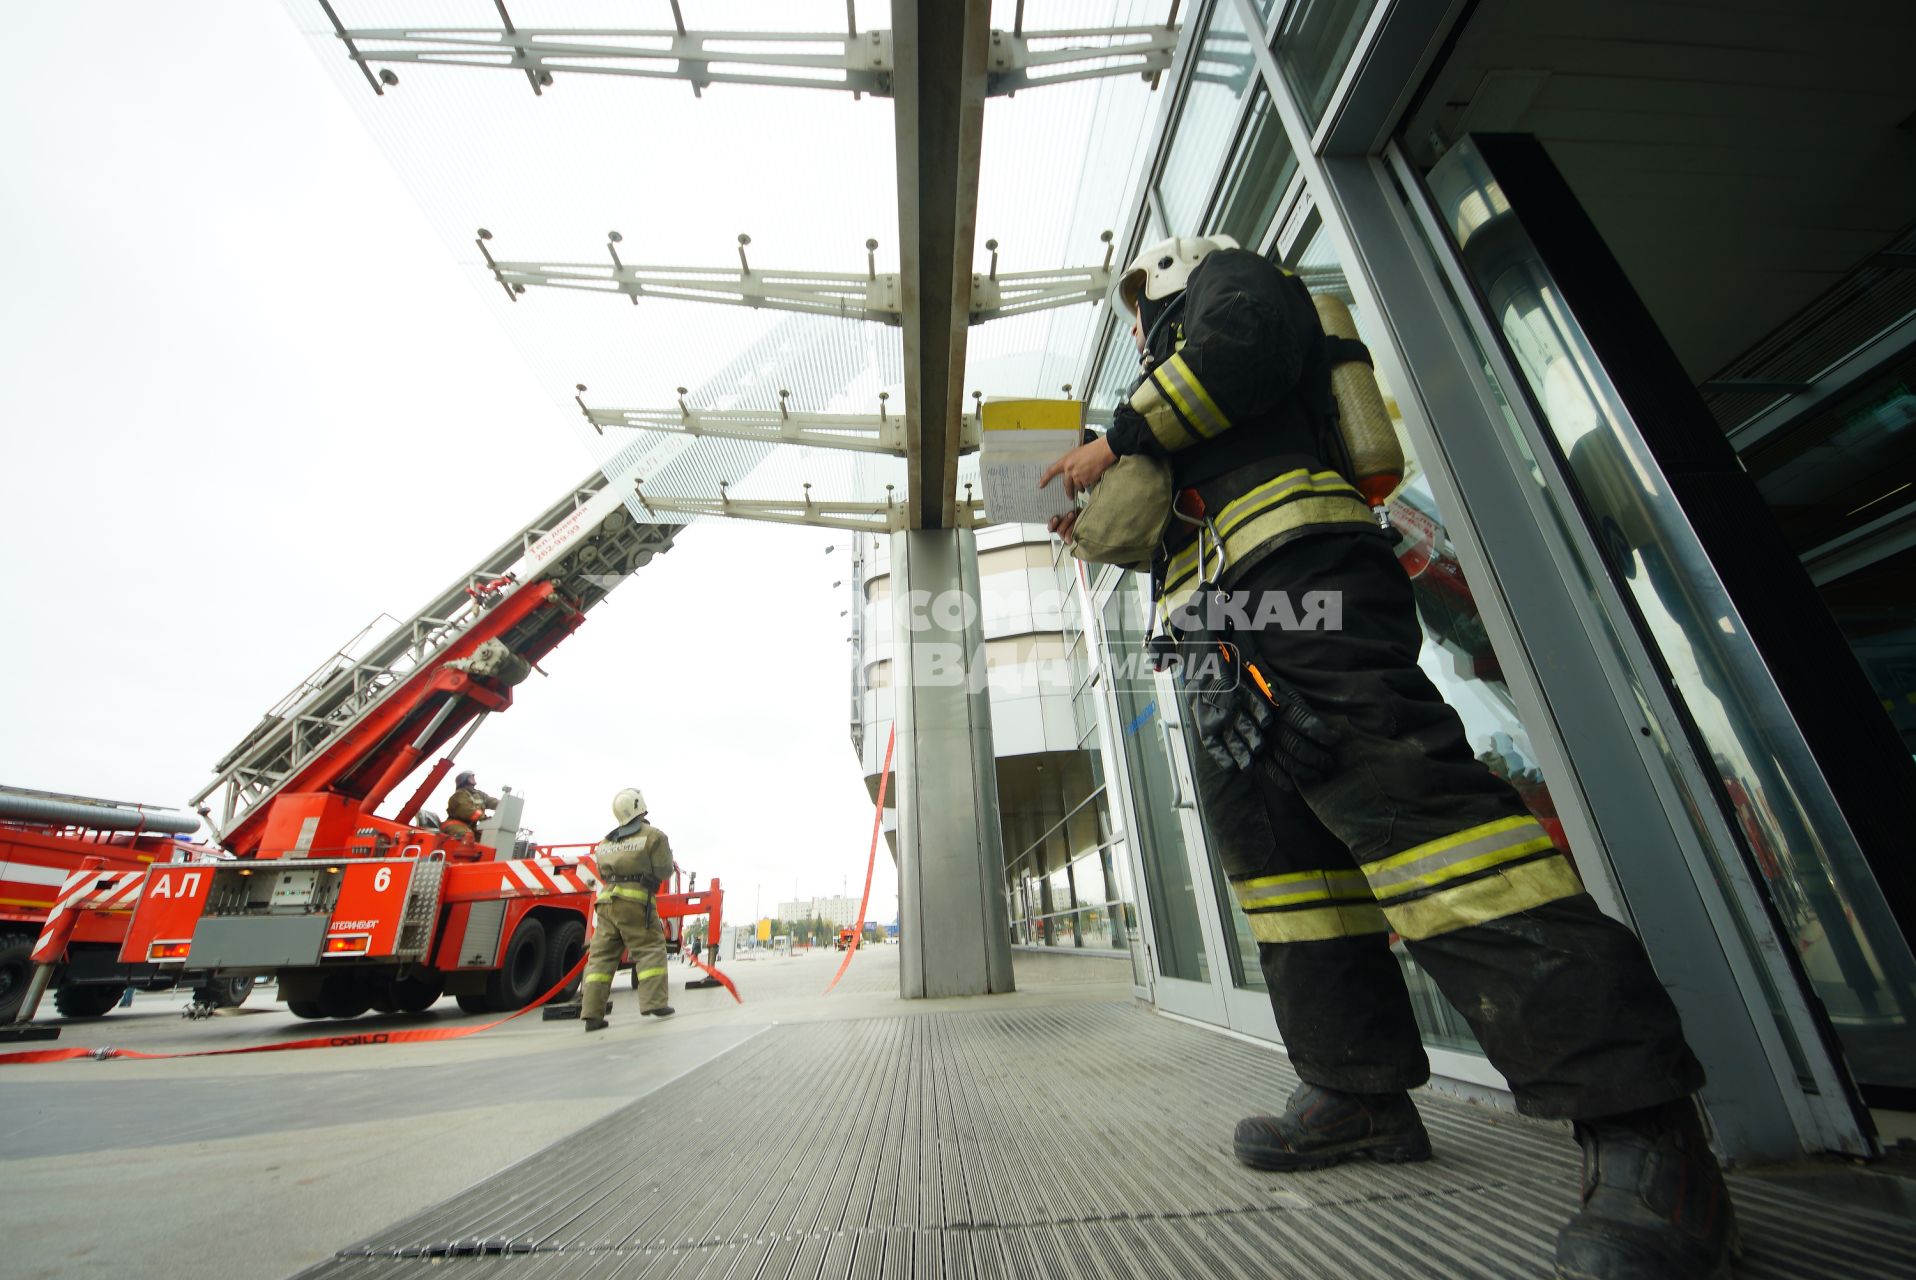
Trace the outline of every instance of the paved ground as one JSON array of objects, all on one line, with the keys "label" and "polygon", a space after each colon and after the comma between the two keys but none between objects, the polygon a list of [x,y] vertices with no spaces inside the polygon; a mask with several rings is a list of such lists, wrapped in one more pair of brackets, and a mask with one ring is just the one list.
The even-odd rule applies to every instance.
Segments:
[{"label": "paved ground", "polygon": [[[639,1022],[633,993],[617,986],[612,1029],[587,1038],[576,1022],[542,1022],[536,1013],[469,1039],[439,1043],[152,1061],[86,1061],[0,1068],[0,1273],[10,1280],[174,1274],[220,1280],[286,1276],[582,1129],[780,1023],[935,1012],[967,1001],[899,1002],[896,947],[862,951],[830,998],[819,998],[841,955],[833,953],[736,963],[730,970],[747,1002],[738,1006],[724,990],[682,991],[689,969],[672,966],[674,1018]],[[339,1024],[305,1022],[286,1013],[263,988],[243,1008],[196,1024],[180,1019],[184,997],[154,994],[98,1020],[68,1023],[59,1044],[162,1052],[234,1047],[300,1038]],[[1128,998],[1128,969],[1121,963],[1020,958],[1020,970],[1034,985],[1008,1000],[1022,1007],[1081,998]],[[352,1022],[353,1029],[484,1023],[447,1000],[425,1015],[372,1015]]]},{"label": "paved ground", "polygon": [[[898,1001],[895,948],[861,952],[845,985],[819,997],[838,958],[830,953],[734,965],[745,1006],[720,991],[679,992],[688,970],[673,967],[675,1018],[641,1024],[627,1007],[603,1036],[532,1017],[453,1043],[162,1061],[88,1061],[0,1071],[0,1274],[10,1278],[129,1276],[279,1277],[310,1267],[309,1280],[514,1280],[973,1276],[1526,1276],[1547,1274],[1550,1240],[1575,1196],[1574,1149],[1563,1130],[1445,1098],[1420,1100],[1440,1154],[1427,1166],[1359,1166],[1279,1179],[1249,1172],[1228,1160],[1229,1126],[1242,1112],[1280,1100],[1294,1082],[1280,1053],[1152,1014],[1132,1001],[1124,962],[1018,953],[1019,993],[980,1000]],[[1906,1183],[1827,1168],[1818,1177],[1738,1177],[1734,1186],[1750,1247],[1744,1280],[1807,1276],[1916,1276]],[[157,996],[68,1033],[67,1041],[157,1050],[273,1042],[314,1030],[282,1012],[241,1012],[196,1025],[178,1020],[179,1000]],[[362,1019],[364,1026],[473,1023],[448,1002],[428,1016]]]}]

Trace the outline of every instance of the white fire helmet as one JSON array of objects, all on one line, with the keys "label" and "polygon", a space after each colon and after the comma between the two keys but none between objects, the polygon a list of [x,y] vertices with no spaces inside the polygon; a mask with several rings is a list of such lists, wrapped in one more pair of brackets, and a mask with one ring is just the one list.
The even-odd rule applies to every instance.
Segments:
[{"label": "white fire helmet", "polygon": [[1239,248],[1238,242],[1231,236],[1218,234],[1207,237],[1184,237],[1167,239],[1143,249],[1118,280],[1116,287],[1117,302],[1125,310],[1136,315],[1141,296],[1156,302],[1182,290],[1195,266],[1213,251],[1226,248]]},{"label": "white fire helmet", "polygon": [[617,793],[613,801],[613,812],[616,819],[621,825],[648,812],[645,798],[640,790],[628,787]]}]

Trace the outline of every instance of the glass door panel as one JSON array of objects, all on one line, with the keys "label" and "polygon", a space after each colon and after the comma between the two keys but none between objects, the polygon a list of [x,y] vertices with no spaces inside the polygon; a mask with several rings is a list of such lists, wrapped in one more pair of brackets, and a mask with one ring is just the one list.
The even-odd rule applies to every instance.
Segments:
[{"label": "glass door panel", "polygon": [[[1826,1010],[1859,1084],[1906,1091],[1916,1087],[1916,962],[1821,770],[1726,595],[1717,572],[1652,457],[1632,412],[1504,191],[1477,145],[1465,138],[1429,174],[1430,194],[1526,385],[1579,502],[1566,519],[1587,521],[1637,619],[1629,620],[1660,655],[1664,670],[1647,675],[1668,685],[1688,719],[1669,732],[1696,744],[1746,852],[1707,843],[1727,882],[1742,858],[1757,871],[1811,989]],[[1911,454],[1895,433],[1916,417],[1898,370],[1884,381],[1753,453],[1745,464],[1800,552],[1851,533],[1903,501]],[[1815,1090],[1798,1025],[1772,988],[1772,1009],[1810,1090]],[[1761,955],[1768,922],[1741,908],[1737,922],[1749,954]]]},{"label": "glass door panel", "polygon": [[1134,575],[1121,575],[1100,594],[1105,656],[1116,747],[1125,760],[1132,838],[1143,883],[1140,898],[1145,908],[1156,977],[1156,1001],[1161,1008],[1213,1021],[1223,1021],[1222,994],[1214,975],[1194,874],[1185,820],[1191,805],[1187,783],[1180,776],[1168,748],[1157,680],[1138,661],[1149,618]]}]

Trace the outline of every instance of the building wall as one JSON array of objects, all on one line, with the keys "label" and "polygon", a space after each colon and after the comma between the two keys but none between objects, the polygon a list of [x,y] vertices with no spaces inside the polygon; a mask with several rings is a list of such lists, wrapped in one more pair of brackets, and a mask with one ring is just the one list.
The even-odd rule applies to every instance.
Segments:
[{"label": "building wall", "polygon": [[[985,641],[985,664],[992,705],[994,751],[999,767],[1001,795],[1042,795],[1045,768],[1060,769],[1062,760],[1078,750],[1080,737],[1073,715],[1070,667],[1061,616],[1062,600],[1052,568],[1054,542],[1040,526],[996,526],[977,531],[981,599],[972,604],[980,613]],[[852,552],[857,621],[853,629],[853,741],[874,796],[892,723],[893,617],[888,541],[884,538],[858,534]],[[1026,810],[1014,804],[1003,813],[1007,850],[1024,847],[1023,831],[1049,809]],[[889,837],[895,819],[888,800],[885,828]]]},{"label": "building wall", "polygon": [[847,896],[828,896],[779,902],[777,919],[787,924],[808,919],[820,919],[839,929],[857,924],[860,899]]}]

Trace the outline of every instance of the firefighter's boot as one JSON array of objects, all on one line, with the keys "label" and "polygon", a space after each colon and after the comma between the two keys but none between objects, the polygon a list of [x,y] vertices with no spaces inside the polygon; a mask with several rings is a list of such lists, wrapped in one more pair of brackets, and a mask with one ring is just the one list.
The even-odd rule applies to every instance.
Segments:
[{"label": "firefighter's boot", "polygon": [[664,1017],[672,1015],[675,1011],[673,1007],[668,1004],[649,1009],[642,1010],[642,1016],[651,1016]]},{"label": "firefighter's boot", "polygon": [[604,1030],[608,1025],[608,1019],[601,1017],[584,1019],[584,1029],[588,1033]]},{"label": "firefighter's boot", "polygon": [[1738,1246],[1734,1215],[1719,1167],[1704,1135],[1694,1102],[1688,1098],[1642,1111],[1578,1122],[1574,1131],[1583,1152],[1582,1209],[1558,1234],[1555,1273],[1563,1280],[1729,1280],[1731,1256]]},{"label": "firefighter's boot", "polygon": [[1426,1160],[1431,1152],[1428,1136],[1408,1093],[1348,1093],[1305,1083],[1295,1090],[1283,1115],[1247,1117],[1236,1126],[1234,1147],[1237,1159],[1254,1168],[1279,1172],[1318,1169],[1360,1157],[1391,1163]]}]

